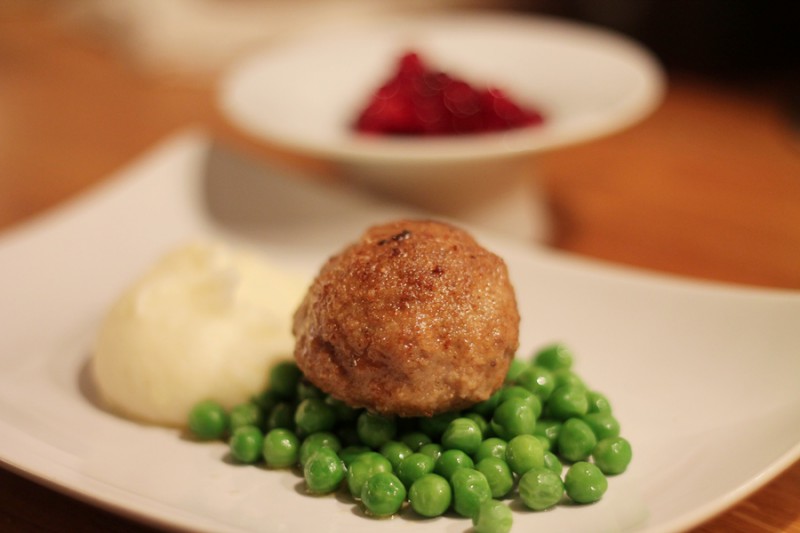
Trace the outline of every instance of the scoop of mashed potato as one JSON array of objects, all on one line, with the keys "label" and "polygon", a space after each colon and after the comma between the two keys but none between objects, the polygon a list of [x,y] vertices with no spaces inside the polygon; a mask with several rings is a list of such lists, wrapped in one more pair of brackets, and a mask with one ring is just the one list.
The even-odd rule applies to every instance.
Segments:
[{"label": "scoop of mashed potato", "polygon": [[92,373],[101,398],[112,410],[132,419],[168,426],[183,426],[193,405],[204,399],[214,399],[229,407],[247,400],[265,388],[270,368],[278,361],[291,358],[294,343],[291,331],[291,317],[306,288],[306,282],[269,264],[253,252],[208,242],[187,244],[168,253],[114,303],[101,325],[94,348]]}]

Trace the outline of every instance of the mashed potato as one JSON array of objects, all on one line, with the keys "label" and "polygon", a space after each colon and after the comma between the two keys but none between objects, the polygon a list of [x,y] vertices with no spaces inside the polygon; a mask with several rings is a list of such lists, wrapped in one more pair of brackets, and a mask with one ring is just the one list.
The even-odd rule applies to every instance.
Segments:
[{"label": "mashed potato", "polygon": [[279,360],[291,358],[294,342],[291,333],[291,318],[306,289],[306,283],[268,264],[251,252],[206,242],[188,244],[169,253],[122,295],[109,311],[99,330],[93,356],[92,373],[101,398],[115,412],[141,421],[172,426],[184,426],[192,405],[204,399],[215,399],[229,407],[247,400],[265,387],[270,367]]}]

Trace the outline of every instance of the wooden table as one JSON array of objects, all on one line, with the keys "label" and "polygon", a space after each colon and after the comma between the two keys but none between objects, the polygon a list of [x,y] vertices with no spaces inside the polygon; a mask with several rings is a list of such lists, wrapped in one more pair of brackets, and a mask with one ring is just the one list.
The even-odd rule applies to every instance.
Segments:
[{"label": "wooden table", "polygon": [[[645,121],[625,132],[541,157],[539,169],[555,220],[554,248],[607,261],[698,278],[768,287],[800,289],[800,138],[789,127],[773,84],[753,83],[726,86],[673,73],[664,105]],[[0,8],[0,231],[26,221],[91,187],[166,135],[188,125],[202,125],[219,138],[253,154],[313,168],[318,165],[248,139],[228,125],[215,108],[213,81],[157,77],[133,68],[96,36],[74,33],[53,17],[46,2],[29,7]],[[64,531],[71,530],[136,531],[148,528],[79,502],[8,471],[0,470],[0,530]],[[796,463],[754,495],[697,529],[706,532],[751,531],[800,531],[800,463]]]}]

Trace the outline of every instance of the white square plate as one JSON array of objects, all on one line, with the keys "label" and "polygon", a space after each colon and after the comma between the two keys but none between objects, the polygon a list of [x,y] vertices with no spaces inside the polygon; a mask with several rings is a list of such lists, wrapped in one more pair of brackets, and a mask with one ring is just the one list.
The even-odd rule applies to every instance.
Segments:
[{"label": "white square plate", "polygon": [[[405,214],[402,210],[339,190],[330,190],[242,160],[211,143],[202,133],[189,132],[166,142],[89,194],[0,237],[0,459],[6,466],[100,505],[149,522],[199,531],[342,531],[463,532],[472,526],[467,520],[448,517],[426,521],[405,514],[393,520],[374,521],[359,516],[356,505],[338,498],[303,496],[301,481],[295,474],[233,465],[222,460],[226,452],[224,444],[197,444],[182,439],[178,431],[141,425],[110,415],[96,405],[86,373],[90,342],[100,316],[124,286],[167,249],[196,236],[211,234],[256,245],[276,263],[313,275],[324,259],[372,224]],[[701,283],[613,267],[545,251],[476,230],[477,239],[507,260],[516,287],[522,315],[521,357],[552,339],[566,342],[576,352],[576,369],[594,387],[608,394],[636,455],[627,473],[611,479],[607,496],[595,505],[560,507],[544,514],[516,510],[514,531],[676,531],[698,523],[759,488],[800,456],[800,292],[763,290]]]}]

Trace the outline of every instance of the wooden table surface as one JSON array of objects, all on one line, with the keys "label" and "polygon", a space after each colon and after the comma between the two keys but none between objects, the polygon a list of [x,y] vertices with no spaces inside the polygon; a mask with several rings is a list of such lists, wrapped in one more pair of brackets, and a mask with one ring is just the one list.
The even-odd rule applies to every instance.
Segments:
[{"label": "wooden table surface", "polygon": [[[800,138],[787,121],[779,91],[769,83],[724,84],[672,73],[664,105],[643,122],[619,134],[541,157],[539,171],[556,223],[552,247],[617,263],[702,279],[780,288],[800,289]],[[91,187],[169,134],[189,125],[201,125],[219,138],[253,154],[313,168],[318,165],[251,140],[228,125],[215,108],[213,79],[197,80],[153,75],[133,67],[96,35],[74,32],[48,10],[48,2],[37,7],[0,8],[0,232],[26,221]],[[102,530],[107,531],[134,531],[148,528],[83,503],[0,468],[0,531]],[[756,493],[697,529],[706,532],[753,531],[800,531],[800,463],[796,463]]]}]

